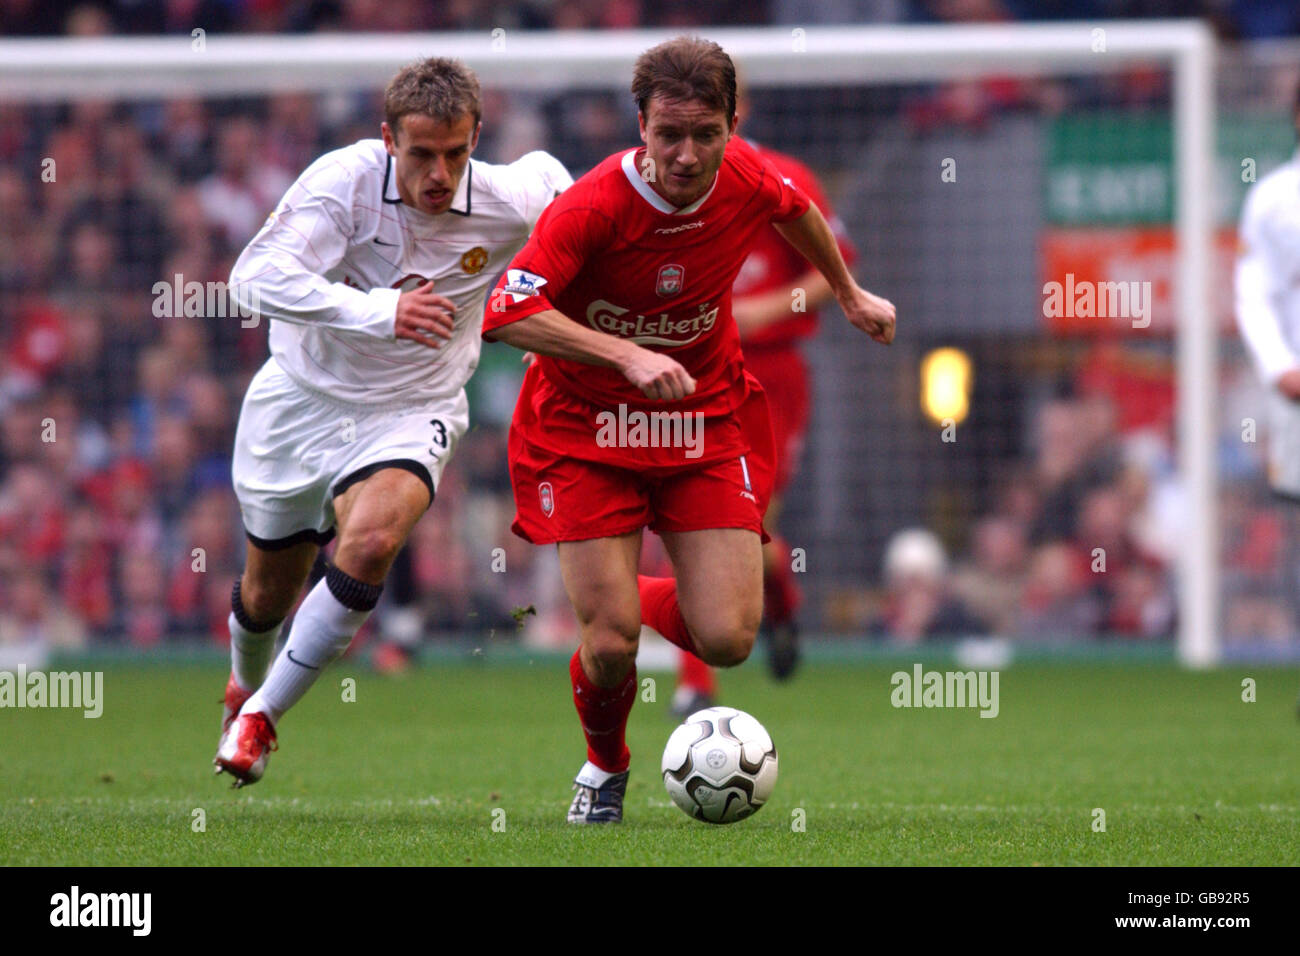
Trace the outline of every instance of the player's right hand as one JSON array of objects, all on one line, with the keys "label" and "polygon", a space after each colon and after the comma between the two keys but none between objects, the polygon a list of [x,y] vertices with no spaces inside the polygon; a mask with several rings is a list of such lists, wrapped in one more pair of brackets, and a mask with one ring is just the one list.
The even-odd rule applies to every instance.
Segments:
[{"label": "player's right hand", "polygon": [[624,376],[648,398],[668,401],[680,399],[695,392],[696,382],[680,363],[666,355],[640,347],[636,347],[622,369]]},{"label": "player's right hand", "polygon": [[1300,368],[1293,368],[1283,373],[1277,383],[1277,387],[1283,396],[1292,401],[1300,402]]},{"label": "player's right hand", "polygon": [[889,345],[894,340],[896,325],[896,309],[893,303],[862,288],[855,284],[851,293],[838,301],[850,323],[867,334],[874,340],[882,344]]},{"label": "player's right hand", "polygon": [[447,340],[452,337],[454,327],[455,305],[449,298],[433,293],[433,280],[426,280],[415,288],[404,292],[399,297],[396,312],[394,330],[396,339],[408,339],[435,349],[441,347],[438,339]]}]

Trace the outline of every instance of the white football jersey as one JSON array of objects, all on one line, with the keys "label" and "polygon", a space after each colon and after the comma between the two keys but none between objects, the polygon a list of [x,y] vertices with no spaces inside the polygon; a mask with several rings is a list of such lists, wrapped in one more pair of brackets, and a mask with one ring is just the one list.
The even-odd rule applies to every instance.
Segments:
[{"label": "white football jersey", "polygon": [[[535,151],[506,166],[470,160],[448,212],[430,216],[400,201],[393,164],[381,140],[372,138],[323,155],[302,173],[234,264],[230,286],[241,307],[252,307],[271,322],[269,338],[272,357],[297,384],[351,404],[404,406],[456,395],[478,365],[485,298],[490,285],[523,245],[545,206],[573,180],[560,162],[545,152]],[[433,291],[456,303],[454,334],[436,350],[393,335],[398,296],[426,279],[434,280]]]},{"label": "white football jersey", "polygon": [[1239,253],[1235,270],[1235,309],[1238,327],[1265,382],[1271,387],[1286,370],[1300,366],[1300,154],[1250,188],[1243,208],[1239,234]]}]

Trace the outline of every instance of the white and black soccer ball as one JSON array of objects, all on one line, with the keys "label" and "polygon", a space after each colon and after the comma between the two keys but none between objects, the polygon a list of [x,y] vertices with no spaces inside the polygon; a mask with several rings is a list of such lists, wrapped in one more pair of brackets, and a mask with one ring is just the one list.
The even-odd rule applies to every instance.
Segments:
[{"label": "white and black soccer ball", "polygon": [[751,715],[730,707],[714,707],[694,712],[669,736],[661,766],[665,786],[674,803],[694,819],[716,824],[732,823],[752,815],[768,800],[777,779],[777,751],[767,730]]}]

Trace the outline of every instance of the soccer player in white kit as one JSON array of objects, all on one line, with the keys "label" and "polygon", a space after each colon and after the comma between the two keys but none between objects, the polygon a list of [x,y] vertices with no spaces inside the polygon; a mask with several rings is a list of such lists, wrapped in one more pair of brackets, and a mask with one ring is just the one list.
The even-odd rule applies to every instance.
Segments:
[{"label": "soccer player in white kit", "polygon": [[[382,137],[326,153],[303,172],[237,260],[229,283],[240,306],[270,320],[270,357],[251,382],[239,417],[232,472],[248,543],[246,566],[233,588],[230,626],[232,663],[215,766],[241,786],[261,779],[280,717],[302,697],[327,665],[341,656],[379,599],[386,574],[414,524],[432,503],[442,470],[469,424],[465,384],[478,363],[484,302],[489,286],[527,239],[544,207],[573,180],[554,156],[535,151],[506,166],[470,159],[482,124],[478,80],[460,61],[434,57],[402,69],[386,88]],[[318,553],[337,531],[338,545],[324,577],[303,600],[284,648],[271,664],[275,642]]]},{"label": "soccer player in white kit", "polygon": [[[1235,274],[1235,312],[1239,330],[1268,391],[1268,481],[1274,493],[1300,504],[1300,149],[1287,163],[1258,181],[1247,193],[1241,216]],[[1293,110],[1293,121],[1300,136],[1300,90]]]}]

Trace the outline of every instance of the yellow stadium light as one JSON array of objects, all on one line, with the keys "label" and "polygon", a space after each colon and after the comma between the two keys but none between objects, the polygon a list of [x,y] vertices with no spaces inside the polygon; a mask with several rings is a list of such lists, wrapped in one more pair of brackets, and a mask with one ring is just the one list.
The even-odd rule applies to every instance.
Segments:
[{"label": "yellow stadium light", "polygon": [[930,351],[922,360],[920,370],[922,409],[927,416],[939,425],[948,420],[959,425],[967,416],[973,384],[973,365],[969,356],[962,350],[950,346]]}]

